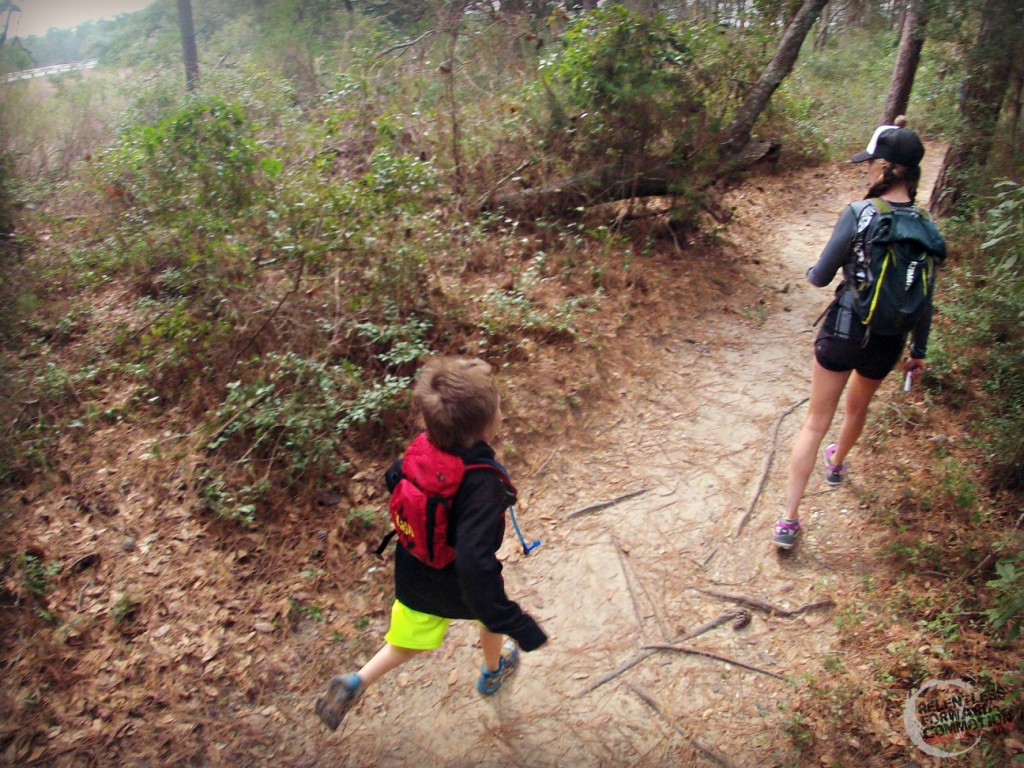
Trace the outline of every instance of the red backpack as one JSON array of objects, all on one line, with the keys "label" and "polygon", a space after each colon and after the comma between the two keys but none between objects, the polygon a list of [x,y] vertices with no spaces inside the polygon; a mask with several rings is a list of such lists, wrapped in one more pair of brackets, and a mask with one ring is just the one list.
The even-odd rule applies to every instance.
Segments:
[{"label": "red backpack", "polygon": [[473,469],[488,469],[498,473],[510,498],[509,504],[514,503],[517,493],[503,467],[496,461],[484,459],[477,463],[467,464],[459,457],[435,447],[423,432],[417,436],[406,451],[402,461],[401,476],[393,490],[389,504],[393,530],[386,535],[375,553],[380,557],[392,536],[396,535],[404,548],[425,564],[438,569],[445,567],[454,561],[455,551],[449,540],[449,524],[452,504],[466,471]]}]

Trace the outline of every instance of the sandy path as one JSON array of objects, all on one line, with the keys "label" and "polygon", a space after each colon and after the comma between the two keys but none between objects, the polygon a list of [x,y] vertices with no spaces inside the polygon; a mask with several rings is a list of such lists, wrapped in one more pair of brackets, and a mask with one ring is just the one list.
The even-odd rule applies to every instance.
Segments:
[{"label": "sandy path", "polygon": [[[730,196],[736,211],[728,236],[733,264],[758,260],[754,310],[741,310],[751,292],[723,297],[722,310],[697,317],[674,338],[638,339],[637,369],[623,378],[622,407],[552,453],[531,477],[516,480],[524,492],[518,512],[526,536],[543,538],[542,547],[524,559],[510,533],[504,550],[509,591],[541,621],[553,639],[545,649],[525,656],[520,673],[503,693],[487,701],[472,692],[478,658],[467,623],[453,625],[443,650],[381,681],[352,714],[343,731],[316,743],[317,765],[471,766],[765,765],[780,759],[789,682],[706,657],[659,652],[583,696],[586,689],[649,644],[666,642],[737,606],[697,589],[740,593],[788,610],[854,591],[870,564],[870,552],[857,530],[867,512],[858,501],[857,454],[848,486],[832,491],[815,475],[802,514],[807,527],[801,545],[790,555],[779,556],[768,539],[781,505],[788,450],[806,410],[814,321],[827,302],[827,291],[806,285],[803,272],[814,261],[844,204],[861,194],[862,169],[811,170],[753,182]],[[754,611],[749,627],[736,631],[730,621],[685,644],[785,677],[814,672],[835,645],[832,609],[787,618]],[[750,521],[737,533],[774,444],[778,448]],[[641,489],[643,494],[568,520],[570,512]],[[924,190],[935,176],[941,152],[928,153]]]}]

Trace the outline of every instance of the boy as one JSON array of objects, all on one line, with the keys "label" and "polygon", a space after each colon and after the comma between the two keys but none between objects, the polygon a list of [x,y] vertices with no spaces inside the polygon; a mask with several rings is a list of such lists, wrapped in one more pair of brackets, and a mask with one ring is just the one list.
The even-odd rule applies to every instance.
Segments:
[{"label": "boy", "polygon": [[[334,731],[371,683],[420,653],[439,647],[451,619],[474,619],[480,622],[480,640],[484,662],[476,687],[482,695],[492,695],[517,668],[519,651],[514,643],[503,644],[503,635],[509,635],[527,653],[542,646],[548,638],[538,624],[506,595],[497,551],[503,541],[506,509],[515,500],[501,474],[493,468],[477,466],[466,470],[449,510],[447,543],[454,547],[454,561],[440,569],[418,559],[400,541],[395,548],[395,599],[385,645],[357,673],[333,676],[316,705],[316,712],[326,726]],[[400,481],[426,469],[432,452],[443,452],[439,460],[458,458],[467,466],[493,462],[494,452],[490,446],[502,423],[498,392],[490,365],[479,359],[448,357],[429,360],[413,390],[413,404],[422,414],[427,432],[413,443],[403,460],[392,466],[385,475],[389,490],[393,492]]]}]

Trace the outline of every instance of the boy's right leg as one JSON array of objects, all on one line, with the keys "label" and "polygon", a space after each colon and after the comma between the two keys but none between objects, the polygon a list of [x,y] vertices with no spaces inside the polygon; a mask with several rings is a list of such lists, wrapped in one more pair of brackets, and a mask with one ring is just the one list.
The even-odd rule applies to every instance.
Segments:
[{"label": "boy's right leg", "polygon": [[408,661],[415,656],[426,651],[399,647],[387,642],[357,673],[364,685],[368,686],[387,673]]},{"label": "boy's right leg", "polygon": [[479,634],[480,636],[480,643],[484,659],[484,664],[488,672],[495,672],[499,668],[502,647],[504,639],[504,635],[492,632],[481,625]]},{"label": "boy's right leg", "polygon": [[336,729],[349,710],[363,694],[367,686],[378,680],[382,676],[417,655],[440,646],[450,620],[412,610],[396,600],[392,607],[390,629],[385,637],[386,643],[356,674],[337,675],[328,682],[326,693],[316,701],[316,711],[321,720],[332,730]]}]

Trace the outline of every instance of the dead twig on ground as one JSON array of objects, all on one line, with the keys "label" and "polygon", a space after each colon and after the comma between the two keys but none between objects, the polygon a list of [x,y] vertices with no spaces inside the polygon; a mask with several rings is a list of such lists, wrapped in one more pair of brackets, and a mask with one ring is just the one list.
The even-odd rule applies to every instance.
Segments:
[{"label": "dead twig on ground", "polygon": [[[655,654],[657,650],[644,650],[632,657],[617,668],[604,674],[577,695],[581,697],[622,674],[645,659]],[[728,611],[707,622],[691,632],[685,634],[674,640],[673,643],[681,643],[699,636],[729,621],[736,619],[739,615],[740,611]]]},{"label": "dead twig on ground", "polygon": [[660,631],[660,637],[668,642],[670,638],[667,628],[652,599],[643,581],[629,559],[627,550],[623,547],[617,536],[613,533],[611,537],[616,548],[622,570],[632,599],[639,629],[643,628],[644,616],[635,591],[632,582],[635,581],[640,591],[648,604]]},{"label": "dead twig on ground", "polygon": [[776,420],[773,430],[769,449],[766,454],[763,465],[760,479],[744,513],[738,524],[734,535],[738,536],[748,521],[766,483],[777,446],[778,434],[785,417],[810,400],[806,397],[785,410]]},{"label": "dead twig on ground", "polygon": [[686,731],[665,715],[657,703],[645,692],[632,685],[626,685],[630,690],[660,718],[670,725],[675,732],[688,740],[693,749],[716,764],[725,768],[731,768],[731,764],[718,751],[703,745],[696,739],[691,737]]},{"label": "dead twig on ground", "polygon": [[535,471],[531,473],[530,478],[535,478],[539,476],[544,470],[558,451],[558,449],[556,448],[551,451],[547,457]]},{"label": "dead twig on ground", "polygon": [[785,679],[783,676],[773,672],[710,652],[686,647],[668,644],[654,644],[643,647],[646,649],[670,651],[692,655],[697,655],[717,660],[746,669],[750,671],[756,672],[781,680]]},{"label": "dead twig on ground", "polygon": [[616,537],[612,533],[612,540],[616,548],[616,552],[631,600],[638,628],[642,631],[643,627],[643,616],[630,576],[630,570],[627,563],[626,556],[621,544]]},{"label": "dead twig on ground", "polygon": [[723,592],[706,588],[694,588],[700,592],[743,605],[770,615],[776,615],[784,617],[794,617],[809,611],[834,607],[836,602],[830,599],[813,602],[791,610],[778,607],[761,600],[744,595]]},{"label": "dead twig on ground", "polygon": [[567,520],[607,508],[647,492],[651,489],[647,487],[635,491],[621,495],[612,499],[587,506],[570,513],[564,518]]},{"label": "dead twig on ground", "polygon": [[715,547],[711,551],[704,559],[699,565],[701,569],[705,569],[708,564],[717,552],[719,548]]}]

